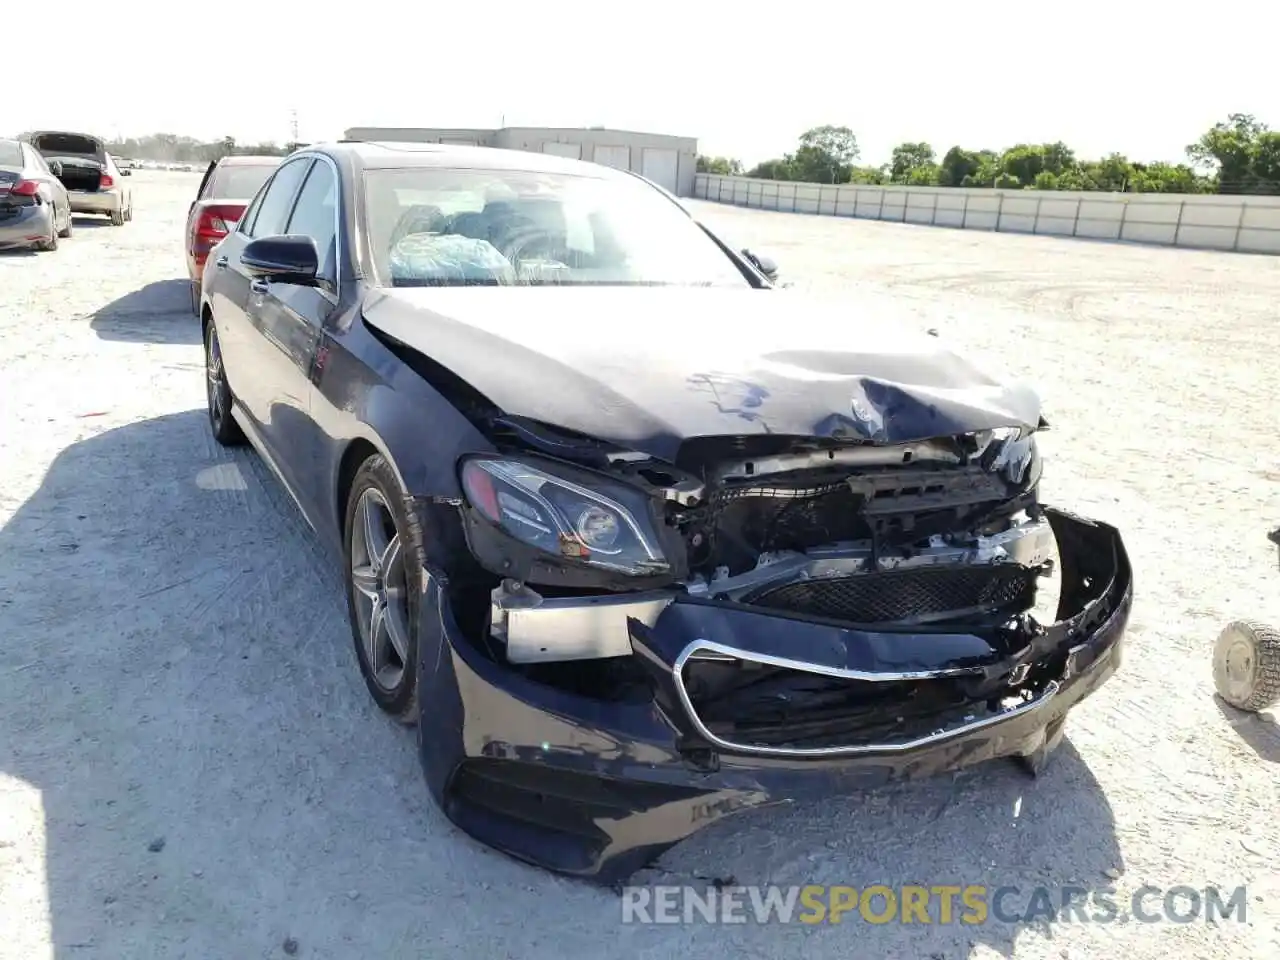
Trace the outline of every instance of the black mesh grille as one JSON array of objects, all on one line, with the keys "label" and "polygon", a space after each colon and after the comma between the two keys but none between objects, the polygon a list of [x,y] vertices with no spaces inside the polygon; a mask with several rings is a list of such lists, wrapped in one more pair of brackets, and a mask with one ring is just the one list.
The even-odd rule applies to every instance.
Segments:
[{"label": "black mesh grille", "polygon": [[685,672],[695,713],[714,735],[732,744],[810,749],[887,743],[918,738],[987,710],[984,699],[975,697],[960,679],[945,679],[905,682],[872,682],[847,680],[735,661],[694,664]]},{"label": "black mesh grille", "polygon": [[1026,609],[1034,603],[1036,571],[1013,564],[927,567],[893,570],[844,578],[801,581],[770,588],[745,600],[750,603],[778,610],[833,618],[861,624],[875,624],[975,610],[1005,611]]}]

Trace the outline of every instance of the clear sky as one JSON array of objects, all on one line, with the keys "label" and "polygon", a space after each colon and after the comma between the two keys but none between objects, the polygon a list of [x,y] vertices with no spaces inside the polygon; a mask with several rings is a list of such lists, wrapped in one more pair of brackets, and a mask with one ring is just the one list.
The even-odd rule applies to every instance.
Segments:
[{"label": "clear sky", "polygon": [[[919,0],[905,5],[742,1],[730,4],[663,0],[587,4],[578,0],[479,0],[475,3],[395,0],[293,3],[276,0],[219,0],[191,5],[162,0],[133,0],[105,7],[89,0],[63,0],[56,16],[71,27],[70,45],[8,42],[0,59],[7,77],[29,77],[0,100],[0,132],[55,128],[87,130],[106,137],[164,131],[200,137],[287,141],[296,109],[301,140],[333,138],[349,126],[605,126],[696,136],[702,153],[733,155],[749,163],[793,149],[798,133],[822,122],[850,126],[860,139],[863,164],[884,163],[896,142],[926,139],[940,154],[955,142],[974,148],[1063,139],[1085,157],[1117,150],[1137,160],[1183,160],[1183,147],[1228,112],[1249,112],[1280,128],[1280,6],[1262,1],[1201,4],[1110,2],[979,4]],[[103,41],[95,50],[79,42],[90,36]]]}]

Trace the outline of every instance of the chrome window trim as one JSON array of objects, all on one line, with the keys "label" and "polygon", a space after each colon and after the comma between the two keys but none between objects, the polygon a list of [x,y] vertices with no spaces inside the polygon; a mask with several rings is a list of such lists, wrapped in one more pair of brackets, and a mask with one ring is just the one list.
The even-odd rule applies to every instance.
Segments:
[{"label": "chrome window trim", "polygon": [[[342,177],[335,161],[326,154],[312,151],[301,151],[286,158],[285,162],[305,158],[326,162],[334,177],[335,191],[334,218],[335,242],[335,297],[342,288],[344,243],[341,231],[343,187]],[[310,169],[300,182],[294,195],[285,224],[286,230],[291,222],[302,191],[310,175]]]}]

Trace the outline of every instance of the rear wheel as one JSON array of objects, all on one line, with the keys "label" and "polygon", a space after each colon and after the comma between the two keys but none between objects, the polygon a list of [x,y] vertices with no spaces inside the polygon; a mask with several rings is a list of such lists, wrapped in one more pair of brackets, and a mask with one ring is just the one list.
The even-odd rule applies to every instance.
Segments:
[{"label": "rear wheel", "polygon": [[110,213],[110,221],[113,226],[119,226],[125,223],[124,209],[122,206],[121,208]]},{"label": "rear wheel", "polygon": [[245,439],[242,430],[232,415],[233,398],[228,385],[215,326],[211,319],[205,330],[205,348],[208,414],[211,432],[216,442],[224,446],[239,446]]},{"label": "rear wheel", "polygon": [[72,216],[70,209],[68,208],[66,215],[66,221],[64,229],[58,232],[58,236],[65,239],[72,237],[74,228]]},{"label": "rear wheel", "polygon": [[58,250],[60,233],[57,228],[56,215],[56,210],[50,217],[50,233],[48,238],[40,244],[40,249],[51,252]]}]

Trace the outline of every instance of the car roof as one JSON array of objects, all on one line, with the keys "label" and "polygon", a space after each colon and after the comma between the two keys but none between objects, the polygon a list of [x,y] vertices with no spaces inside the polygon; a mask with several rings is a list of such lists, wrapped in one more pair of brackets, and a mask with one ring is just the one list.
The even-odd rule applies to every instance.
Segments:
[{"label": "car roof", "polygon": [[561,173],[601,178],[619,178],[627,175],[611,168],[576,159],[522,150],[448,144],[404,142],[337,141],[332,143],[315,144],[299,152],[320,152],[351,159],[363,169],[397,169],[423,167],[452,167],[529,172]]},{"label": "car roof", "polygon": [[285,157],[271,155],[228,155],[219,159],[218,164],[232,166],[258,166],[279,164]]}]

